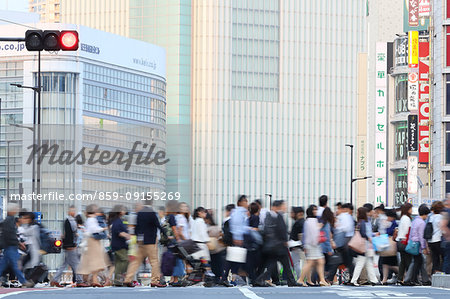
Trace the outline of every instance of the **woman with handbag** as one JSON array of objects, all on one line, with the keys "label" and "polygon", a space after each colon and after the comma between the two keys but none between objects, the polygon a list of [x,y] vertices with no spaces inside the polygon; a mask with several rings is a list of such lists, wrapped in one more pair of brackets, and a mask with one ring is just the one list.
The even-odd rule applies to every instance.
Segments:
[{"label": "woman with handbag", "polygon": [[401,212],[401,216],[398,229],[398,234],[396,239],[398,252],[400,253],[400,261],[398,277],[398,282],[403,285],[403,281],[405,273],[409,267],[412,260],[412,256],[405,251],[409,236],[409,230],[411,225],[412,205],[409,203],[405,203],[400,207]]},{"label": "woman with handbag", "polygon": [[387,219],[381,223],[389,237],[390,245],[388,249],[384,251],[379,253],[380,257],[380,263],[382,266],[382,279],[381,284],[386,286],[388,278],[390,269],[391,270],[396,273],[398,273],[397,249],[397,245],[393,239],[394,238],[394,234],[398,226],[397,221],[397,213],[393,210],[386,210],[385,215],[386,213]]},{"label": "woman with handbag", "polygon": [[[324,238],[320,243],[325,260],[326,261],[325,266],[325,271],[329,271],[329,267],[333,263],[331,257],[333,256],[334,252],[332,244],[334,244],[332,236],[332,229],[334,229],[335,223],[335,217],[333,213],[329,207],[326,207],[322,213],[321,222],[323,225],[321,229],[321,233]],[[332,281],[328,281],[328,283],[332,283]]]},{"label": "woman with handbag", "polygon": [[[360,286],[357,282],[364,267],[366,268],[367,273],[369,280],[372,284],[378,284],[373,265],[372,256],[369,256],[369,250],[367,250],[372,242],[372,237],[365,232],[367,232],[368,218],[367,214],[368,210],[364,207],[360,207],[357,211],[357,218],[359,233],[355,232],[354,237],[350,240],[349,245],[357,255],[356,259],[356,263],[351,282],[352,286]],[[359,247],[360,251],[357,251],[357,248],[351,245],[355,242],[355,238],[361,238],[365,239],[365,243],[363,241]]]},{"label": "woman with handbag", "polygon": [[99,224],[97,218],[97,214],[98,208],[96,204],[91,204],[86,207],[86,215],[87,219],[85,224],[86,226],[87,240],[87,244],[86,248],[83,252],[81,258],[78,273],[82,275],[92,275],[92,281],[91,286],[96,287],[100,287],[104,286],[99,283],[98,276],[99,272],[103,270],[108,267],[109,262],[109,258],[106,254],[105,250],[100,240],[93,237],[94,234],[98,234],[103,233],[109,228],[106,227],[102,228]]},{"label": "woman with handbag", "polygon": [[320,230],[322,225],[318,221],[316,216],[317,214],[317,206],[313,205],[310,205],[306,212],[307,218],[304,224],[304,249],[306,256],[307,261],[301,272],[301,275],[298,281],[301,286],[313,285],[312,281],[308,281],[305,285],[305,277],[309,277],[314,267],[315,267],[320,279],[319,284],[321,286],[329,286],[324,276],[324,268],[325,260],[323,256],[322,249],[320,243]]},{"label": "woman with handbag", "polygon": [[[411,227],[410,238],[408,246],[412,248],[411,253],[413,253],[413,257],[414,261],[413,266],[412,276],[409,285],[420,285],[418,281],[418,276],[423,264],[423,254],[428,254],[427,243],[423,236],[425,228],[425,222],[430,212],[429,208],[423,203],[419,208],[419,215],[412,222]],[[410,252],[409,248],[406,249]]]}]

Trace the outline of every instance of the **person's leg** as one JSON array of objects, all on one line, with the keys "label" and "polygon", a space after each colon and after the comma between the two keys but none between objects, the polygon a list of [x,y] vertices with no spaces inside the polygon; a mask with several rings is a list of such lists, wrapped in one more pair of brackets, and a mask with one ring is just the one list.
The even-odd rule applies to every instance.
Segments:
[{"label": "person's leg", "polygon": [[23,273],[18,267],[18,262],[20,258],[20,255],[18,251],[18,248],[13,246],[9,246],[11,247],[7,247],[4,251],[4,256],[7,260],[6,262],[10,264],[12,269],[20,283],[24,284],[26,281],[25,277]]},{"label": "person's leg", "polygon": [[414,283],[418,283],[418,277],[421,265],[421,254],[414,256],[413,257],[412,273],[410,279],[408,279],[409,282]]},{"label": "person's leg", "polygon": [[306,275],[309,275],[314,264],[314,260],[307,259],[306,262],[306,263],[302,269],[301,272],[300,278],[298,280],[299,283],[304,284],[305,279]]},{"label": "person's leg", "polygon": [[129,264],[127,270],[127,272],[124,283],[129,283],[131,282],[134,275],[135,275],[141,264],[146,257],[145,248],[144,250],[144,245],[138,245],[138,248],[136,256]]},{"label": "person's leg", "polygon": [[325,265],[325,260],[326,259],[322,258],[317,261],[317,270],[319,277],[319,282],[323,284],[327,284],[326,280],[325,279],[324,273]]},{"label": "person's leg", "polygon": [[441,271],[441,259],[442,255],[441,242],[437,242],[433,243],[429,243],[429,247],[431,252],[432,258],[433,267],[432,268],[432,274],[436,272],[437,271]]},{"label": "person's leg", "polygon": [[300,251],[300,249],[295,249],[291,251],[291,257],[293,262],[293,266],[295,274],[295,278],[298,279],[300,275],[301,269]]},{"label": "person's leg", "polygon": [[366,257],[366,262],[365,269],[366,267],[367,276],[368,280],[372,283],[378,283],[378,279],[375,273],[374,262],[372,257]]},{"label": "person's leg", "polygon": [[122,284],[123,278],[124,273],[127,271],[128,263],[128,254],[126,249],[122,249],[115,252],[114,253],[114,260],[115,264],[114,275],[114,280],[113,284],[120,285]]},{"label": "person's leg", "polygon": [[146,254],[148,256],[150,264],[152,268],[151,277],[151,283],[155,284],[160,282],[160,266],[158,258],[158,249],[156,244],[147,244],[149,245],[144,245]]},{"label": "person's leg", "polygon": [[401,251],[400,254],[400,258],[401,258],[400,262],[398,278],[398,281],[405,281],[405,275],[411,263],[411,259],[412,259],[411,255],[405,252],[406,251]]},{"label": "person's leg", "polygon": [[287,251],[286,254],[278,257],[278,259],[282,265],[284,270],[283,269],[283,273],[285,273],[287,280],[288,284],[295,284],[296,282],[296,280],[293,274],[293,273],[289,258]]},{"label": "person's leg", "polygon": [[[68,251],[65,251],[64,254],[64,259],[63,263],[56,272],[51,281],[52,282],[58,282],[59,284],[60,277],[61,277],[63,273],[66,269],[69,264],[68,263]],[[74,279],[76,278],[74,277],[73,277]]]},{"label": "person's leg", "polygon": [[268,256],[265,257],[267,258],[266,260],[263,267],[262,268],[262,272],[255,280],[256,283],[264,283],[265,281],[270,279],[272,273],[277,266],[277,261],[275,258]]},{"label": "person's leg", "polygon": [[356,259],[356,263],[351,281],[352,284],[356,284],[358,280],[362,270],[364,266],[366,261],[366,257],[363,255],[358,255]]}]

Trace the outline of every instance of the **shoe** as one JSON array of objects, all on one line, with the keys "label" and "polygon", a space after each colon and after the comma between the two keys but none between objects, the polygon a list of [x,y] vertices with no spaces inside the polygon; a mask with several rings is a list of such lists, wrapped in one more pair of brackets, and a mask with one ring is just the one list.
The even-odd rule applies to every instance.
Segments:
[{"label": "shoe", "polygon": [[303,287],[303,284],[297,283],[298,282],[294,282],[292,283],[288,283],[288,287]]},{"label": "shoe", "polygon": [[31,281],[27,281],[23,284],[22,284],[21,288],[33,288],[35,284],[35,283]]},{"label": "shoe", "polygon": [[356,283],[350,283],[350,285],[356,287],[360,287],[360,285],[359,284],[355,282]]},{"label": "shoe", "polygon": [[124,287],[124,284],[122,283],[113,283],[112,286],[115,287]]},{"label": "shoe", "polygon": [[127,287],[134,288],[135,286],[133,282],[124,282],[124,284],[123,285]]},{"label": "shoe", "polygon": [[306,284],[310,287],[316,287],[317,285],[313,283],[306,282]]},{"label": "shoe", "polygon": [[63,286],[59,283],[55,281],[51,281],[50,284],[51,288],[52,287],[62,288]]},{"label": "shoe", "polygon": [[256,281],[252,283],[253,287],[271,287],[273,286],[268,283],[264,281],[265,282],[259,282],[261,281],[257,282]]},{"label": "shoe", "polygon": [[428,282],[422,282],[422,286],[431,286],[432,285],[431,281],[426,281]]},{"label": "shoe", "polygon": [[329,283],[325,282],[319,282],[319,286],[324,287],[328,287],[331,285]]},{"label": "shoe", "polygon": [[104,286],[98,283],[94,283],[90,286],[100,288],[104,287]]},{"label": "shoe", "polygon": [[373,286],[382,286],[383,284],[379,282],[371,282],[370,285]]},{"label": "shoe", "polygon": [[166,284],[156,283],[151,283],[151,287],[163,288],[168,286]]},{"label": "shoe", "polygon": [[76,286],[77,287],[83,288],[84,287],[90,287],[90,285],[85,283],[77,283]]},{"label": "shoe", "polygon": [[303,282],[298,282],[298,285],[302,287],[310,287],[308,285]]},{"label": "shoe", "polygon": [[223,280],[218,283],[221,285],[227,287],[234,287],[233,283],[232,285],[228,280]]}]

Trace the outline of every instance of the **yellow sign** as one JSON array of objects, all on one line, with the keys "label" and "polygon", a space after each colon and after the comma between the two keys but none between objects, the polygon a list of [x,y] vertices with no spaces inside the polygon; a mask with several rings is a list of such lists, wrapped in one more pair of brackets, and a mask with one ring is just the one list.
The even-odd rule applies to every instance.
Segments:
[{"label": "yellow sign", "polygon": [[418,31],[409,31],[408,34],[408,41],[409,45],[408,50],[408,58],[409,68],[416,68],[418,67],[419,59],[419,35]]}]

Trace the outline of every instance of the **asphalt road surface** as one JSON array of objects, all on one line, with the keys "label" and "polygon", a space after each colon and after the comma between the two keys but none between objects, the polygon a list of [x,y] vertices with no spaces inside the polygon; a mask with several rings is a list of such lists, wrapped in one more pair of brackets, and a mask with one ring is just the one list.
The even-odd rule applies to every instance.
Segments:
[{"label": "asphalt road surface", "polygon": [[386,299],[404,298],[411,299],[446,299],[450,298],[450,289],[444,289],[428,287],[343,287],[339,286],[325,287],[291,288],[286,287],[264,288],[237,287],[233,288],[207,288],[194,286],[185,288],[165,288],[161,289],[145,287],[129,288],[73,288],[57,289],[53,288],[22,290],[2,289],[0,292],[0,299],[6,297],[9,299],[46,299],[50,298],[75,299],[145,299],[151,298],[164,299],[189,299],[193,298],[198,299],[227,299],[231,298],[236,299],[253,299],[306,298],[311,299],[315,298],[332,299],[342,298],[363,299],[377,298]]}]

